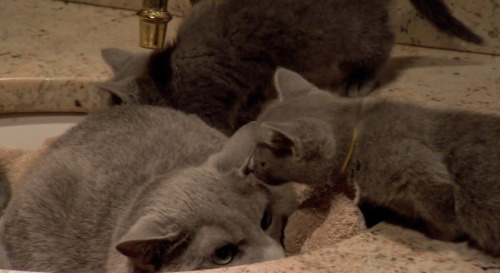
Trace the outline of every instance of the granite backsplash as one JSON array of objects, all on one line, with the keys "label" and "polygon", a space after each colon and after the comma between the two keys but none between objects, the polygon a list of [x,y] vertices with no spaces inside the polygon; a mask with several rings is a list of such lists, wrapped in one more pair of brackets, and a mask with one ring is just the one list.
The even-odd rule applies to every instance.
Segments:
[{"label": "granite backsplash", "polygon": [[[497,0],[483,0],[479,1],[461,0],[445,0],[455,16],[485,39],[485,44],[480,46],[467,43],[439,32],[428,22],[419,15],[411,5],[409,1],[393,1],[392,7],[392,23],[394,31],[397,35],[396,41],[400,44],[415,45],[438,48],[483,53],[500,55],[500,2]],[[128,9],[139,10],[142,4],[142,0],[71,0],[68,2],[77,2],[96,5]]]}]

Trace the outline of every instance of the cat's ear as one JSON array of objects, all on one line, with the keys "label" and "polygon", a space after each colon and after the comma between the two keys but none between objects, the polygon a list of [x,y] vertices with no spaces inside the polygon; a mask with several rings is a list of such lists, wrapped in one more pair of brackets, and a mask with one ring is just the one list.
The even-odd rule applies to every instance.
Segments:
[{"label": "cat's ear", "polygon": [[258,130],[257,138],[257,142],[264,145],[272,150],[275,154],[286,155],[291,155],[297,157],[301,157],[303,154],[303,145],[300,137],[296,136],[294,132],[294,127],[289,123],[269,122],[261,124]]},{"label": "cat's ear", "polygon": [[103,90],[111,93],[113,97],[114,104],[125,104],[123,105],[133,104],[137,103],[139,99],[139,95],[140,91],[138,86],[134,79],[124,79],[116,81],[116,80],[105,82],[98,82],[94,83],[95,86]]},{"label": "cat's ear", "polygon": [[232,137],[225,143],[222,149],[219,153],[212,155],[209,160],[221,171],[228,171],[234,168],[239,168],[244,165],[255,148],[256,142],[256,130],[258,126],[256,122],[250,122],[244,126],[234,133]]},{"label": "cat's ear", "polygon": [[180,226],[174,223],[166,224],[161,224],[150,217],[142,217],[131,228],[121,240],[116,244],[115,248],[121,253],[129,258],[134,264],[140,268],[151,272],[159,270],[163,261],[169,257],[176,248],[188,242],[188,234],[182,230]]},{"label": "cat's ear", "polygon": [[305,95],[316,87],[313,85],[297,73],[287,69],[278,66],[274,75],[274,81],[275,87],[277,91],[279,100],[282,101],[294,97]]},{"label": "cat's ear", "polygon": [[114,73],[118,71],[123,68],[124,64],[125,66],[129,60],[134,57],[134,53],[122,49],[114,48],[106,48],[101,50],[101,55],[103,59],[112,69]]}]

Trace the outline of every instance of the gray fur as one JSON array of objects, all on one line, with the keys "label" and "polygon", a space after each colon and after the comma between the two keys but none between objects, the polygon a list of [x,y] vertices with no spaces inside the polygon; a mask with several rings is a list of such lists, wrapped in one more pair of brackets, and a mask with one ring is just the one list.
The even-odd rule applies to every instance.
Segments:
[{"label": "gray fur", "polygon": [[[260,179],[270,184],[280,184],[290,180],[312,185],[319,185],[327,183],[349,183],[357,187],[359,204],[368,203],[387,208],[412,221],[424,221],[427,234],[434,238],[453,241],[467,238],[474,245],[488,253],[500,256],[500,116],[489,115],[453,110],[428,109],[414,105],[380,99],[347,99],[334,96],[311,85],[297,74],[280,68],[275,76],[282,100],[272,103],[258,119],[257,146],[247,168]],[[349,161],[348,154],[353,139],[355,127],[358,133],[353,154]],[[341,173],[341,166],[347,160],[348,164],[345,172]]]},{"label": "gray fur", "polygon": [[2,165],[0,165],[0,217],[2,214],[4,209],[6,208],[11,196],[10,184],[7,178],[6,174]]},{"label": "gray fur", "polygon": [[[195,5],[179,31],[177,46],[153,54],[148,69],[157,92],[163,96],[167,104],[188,113],[195,113],[209,124],[228,134],[250,121],[255,119],[264,103],[276,95],[272,84],[272,75],[278,65],[298,72],[317,86],[350,96],[364,95],[370,92],[379,84],[377,78],[379,71],[389,57],[394,38],[388,24],[388,0],[204,0]],[[453,28],[455,36],[466,28],[451,15],[441,0],[412,0],[413,4],[428,17],[442,29]],[[151,88],[143,91],[151,93]],[[139,78],[144,82],[144,76]]]},{"label": "gray fur", "polygon": [[[249,141],[247,131],[256,125],[245,126],[230,139],[206,125],[198,118],[171,109],[148,106],[117,106],[112,109],[92,115],[62,136],[53,144],[45,156],[38,161],[23,180],[23,191],[12,199],[0,225],[0,238],[4,244],[13,269],[36,271],[65,272],[128,272],[189,270],[218,267],[211,255],[225,245],[233,245],[239,249],[229,266],[284,257],[280,242],[284,221],[294,208],[295,201],[292,189],[267,187],[250,175],[243,174],[240,169],[253,148],[255,141]],[[261,221],[268,207],[273,220],[269,227],[261,228]],[[285,195],[276,200],[276,191]]]},{"label": "gray fur", "polygon": [[[7,206],[10,200],[11,196],[10,184],[5,173],[4,168],[1,164],[0,166],[0,220],[2,216],[4,211],[4,210]],[[0,237],[0,268],[6,268],[10,267],[10,263],[8,260],[6,252],[3,245],[2,239]]]},{"label": "gray fur", "polygon": [[9,259],[7,258],[7,254],[3,245],[3,243],[1,239],[0,240],[0,269],[7,268],[11,268],[11,265]]},{"label": "gray fur", "polygon": [[162,106],[166,104],[165,100],[158,91],[154,83],[148,73],[148,63],[151,55],[147,53],[132,53],[121,49],[113,48],[106,48],[101,50],[101,54],[104,61],[109,65],[113,72],[113,79],[108,82],[99,82],[94,84],[100,88],[109,91],[112,96],[113,103],[119,105],[127,105],[142,104]]}]

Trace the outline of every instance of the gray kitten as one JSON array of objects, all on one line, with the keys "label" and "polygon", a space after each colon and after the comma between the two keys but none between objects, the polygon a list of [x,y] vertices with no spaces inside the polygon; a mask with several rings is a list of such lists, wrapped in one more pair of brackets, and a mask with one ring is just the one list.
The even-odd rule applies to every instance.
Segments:
[{"label": "gray kitten", "polygon": [[[377,75],[389,56],[394,40],[388,24],[388,0],[204,0],[195,5],[179,31],[177,46],[153,54],[147,67],[137,67],[139,76],[135,85],[140,90],[129,90],[134,94],[149,93],[141,95],[147,99],[151,93],[155,101],[159,93],[165,100],[161,102],[188,113],[195,113],[209,124],[228,134],[255,118],[266,101],[276,96],[272,83],[272,75],[278,65],[298,72],[317,86],[352,96],[371,91],[377,84]],[[440,0],[410,0],[415,8],[426,18],[440,29],[467,41],[481,43],[481,39],[451,15],[445,4]],[[125,83],[118,78],[116,84],[109,83],[101,86],[119,96],[123,93]],[[151,85],[156,87],[152,92]]]},{"label": "gray kitten", "polygon": [[434,238],[453,241],[465,238],[485,252],[500,256],[500,116],[450,110],[429,109],[384,99],[348,99],[334,96],[313,86],[294,72],[279,68],[275,76],[281,98],[265,109],[258,119],[257,145],[247,169],[255,174],[258,178],[270,184],[280,184],[290,180],[311,185],[323,185],[327,183],[349,183],[357,188],[357,200],[361,203],[368,203],[387,208],[408,219],[424,222],[427,234]]},{"label": "gray kitten", "polygon": [[203,123],[199,118],[170,109],[150,106],[118,107],[92,115],[62,136],[53,144],[47,154],[34,165],[23,181],[23,191],[12,199],[1,221],[0,235],[13,269],[58,272],[138,272],[191,270],[243,264],[284,257],[280,242],[286,218],[294,209],[295,199],[291,187],[280,189],[266,186],[251,175],[244,174],[240,169],[255,144],[247,139],[252,125],[244,127],[230,139]]}]

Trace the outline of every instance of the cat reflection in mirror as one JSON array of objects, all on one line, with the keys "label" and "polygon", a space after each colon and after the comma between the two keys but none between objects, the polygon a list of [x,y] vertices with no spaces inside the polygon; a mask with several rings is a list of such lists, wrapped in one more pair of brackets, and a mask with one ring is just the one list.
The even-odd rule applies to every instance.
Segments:
[{"label": "cat reflection in mirror", "polygon": [[[180,28],[176,45],[152,54],[149,61],[137,66],[132,54],[121,51],[108,49],[102,52],[104,59],[115,71],[114,81],[99,84],[102,88],[114,94],[118,101],[125,103],[151,103],[165,104],[185,112],[197,114],[210,125],[229,135],[244,124],[255,119],[265,103],[276,95],[272,82],[273,73],[277,66],[283,66],[298,72],[316,85],[347,96],[356,96],[368,94],[378,85],[378,74],[389,57],[394,41],[389,22],[389,0],[203,0],[195,4]],[[472,43],[481,43],[481,39],[453,16],[442,0],[410,0],[414,7],[428,20],[441,30]],[[121,71],[131,65],[136,71],[136,77],[123,78]]]},{"label": "cat reflection in mirror", "polygon": [[386,208],[411,221],[423,221],[425,233],[432,237],[443,240],[454,241],[465,238],[479,249],[496,256],[500,255],[500,116],[453,110],[430,109],[400,102],[392,102],[385,98],[345,99],[318,89],[296,73],[285,69],[278,69],[275,78],[280,97],[265,109],[258,119],[259,125],[256,135],[256,147],[247,167],[260,179],[270,184],[281,184],[291,181],[317,186],[329,183],[350,183],[357,188],[357,202]]},{"label": "cat reflection in mirror", "polygon": [[48,152],[33,166],[23,180],[23,190],[12,199],[1,220],[0,237],[11,265],[9,269],[35,271],[66,272],[139,272],[192,270],[250,263],[283,257],[281,238],[286,219],[295,207],[294,193],[289,186],[279,188],[267,186],[250,175],[243,173],[241,168],[253,147],[247,133],[253,125],[245,126],[228,140],[223,134],[207,126],[197,117],[166,108],[147,106],[117,106],[109,110],[91,115],[55,141]]}]

